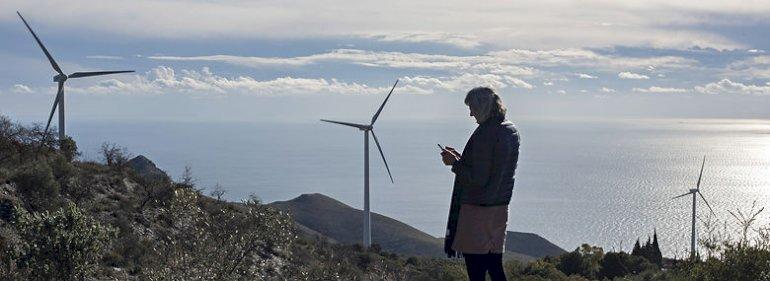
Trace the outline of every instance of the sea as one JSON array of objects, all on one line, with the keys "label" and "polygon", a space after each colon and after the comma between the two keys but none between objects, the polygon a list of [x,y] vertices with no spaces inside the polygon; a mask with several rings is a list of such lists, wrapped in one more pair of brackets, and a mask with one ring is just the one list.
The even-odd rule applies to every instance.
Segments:
[{"label": "sea", "polygon": [[[737,119],[659,119],[512,118],[521,133],[521,147],[513,198],[509,210],[508,230],[535,233],[569,251],[585,243],[602,247],[607,251],[630,250],[637,238],[643,243],[656,232],[664,255],[670,257],[687,256],[689,249],[692,197],[671,198],[695,188],[702,160],[706,156],[701,191],[714,213],[698,197],[697,206],[699,235],[703,238],[710,234],[704,223],[735,229],[736,221],[729,212],[757,210],[770,204],[770,121]],[[134,155],[145,155],[175,178],[179,178],[186,166],[190,167],[198,187],[209,193],[217,183],[226,190],[225,199],[239,201],[253,195],[265,202],[288,200],[306,193],[322,193],[356,208],[363,207],[363,132],[356,129],[317,121],[280,123],[274,122],[90,121],[73,120],[68,123],[68,132],[77,142],[84,160],[99,160],[99,147],[106,142],[118,144]],[[461,149],[476,125],[471,119],[449,120],[395,121],[381,119],[375,129],[395,181],[391,183],[374,142],[370,142],[371,211],[394,218],[436,237],[443,237],[454,175],[441,162],[437,144]],[[770,210],[759,214],[755,227],[767,226],[770,222]]]}]

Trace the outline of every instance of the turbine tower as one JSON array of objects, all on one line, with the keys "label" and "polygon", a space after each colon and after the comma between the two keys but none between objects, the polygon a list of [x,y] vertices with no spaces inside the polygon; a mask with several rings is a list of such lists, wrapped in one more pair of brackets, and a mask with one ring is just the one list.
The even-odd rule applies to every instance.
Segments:
[{"label": "turbine tower", "polygon": [[40,47],[46,56],[53,68],[58,74],[53,77],[53,81],[58,83],[58,88],[54,103],[51,110],[45,130],[46,133],[50,126],[54,112],[58,106],[59,120],[58,133],[60,142],[65,138],[65,114],[64,91],[64,82],[70,78],[78,78],[104,75],[120,73],[127,73],[134,72],[133,70],[125,71],[108,71],[86,72],[77,72],[67,75],[65,74],[53,58],[49,52],[21,14],[17,10],[17,13]]},{"label": "turbine tower", "polygon": [[705,198],[699,189],[702,177],[705,164],[705,157],[704,155],[702,165],[695,189],[690,189],[687,193],[671,198],[674,199],[686,196],[692,194],[692,219],[691,242],[691,259],[695,259],[696,247],[696,208],[697,196],[695,195],[699,195],[702,199],[713,215],[714,212]]},{"label": "turbine tower", "polygon": [[369,124],[359,124],[321,119],[321,121],[358,128],[360,130],[364,132],[364,206],[363,229],[363,245],[367,250],[371,245],[371,225],[369,195],[369,134],[371,133],[377,147],[384,163],[391,181],[393,183],[393,178],[382,150],[378,140],[374,132],[374,125],[377,119],[396,86],[398,83],[398,79],[388,94],[382,104],[372,118]]}]

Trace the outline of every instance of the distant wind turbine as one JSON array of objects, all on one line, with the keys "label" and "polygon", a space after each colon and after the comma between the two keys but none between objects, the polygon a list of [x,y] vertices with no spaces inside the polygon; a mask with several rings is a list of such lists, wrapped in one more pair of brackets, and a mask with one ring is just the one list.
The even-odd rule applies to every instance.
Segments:
[{"label": "distant wind turbine", "polygon": [[76,72],[69,75],[65,74],[53,58],[49,52],[21,14],[17,10],[17,13],[40,47],[46,56],[54,70],[59,74],[53,77],[53,81],[58,83],[58,88],[54,103],[52,107],[46,127],[44,132],[48,132],[54,113],[58,105],[59,121],[58,132],[59,140],[63,140],[65,137],[65,113],[64,90],[64,84],[67,79],[72,78],[78,78],[104,75],[122,73],[129,73],[134,72],[133,70],[125,71],[108,71],[86,72]]},{"label": "distant wind turbine", "polygon": [[696,231],[695,227],[696,219],[696,205],[697,199],[696,194],[700,196],[713,215],[715,213],[699,189],[701,182],[702,177],[705,164],[705,157],[704,155],[702,165],[698,179],[695,189],[690,189],[687,193],[671,198],[674,199],[686,196],[692,194],[692,221],[691,244],[691,258],[694,259],[696,251]]},{"label": "distant wind turbine", "polygon": [[391,181],[393,183],[393,178],[382,150],[378,140],[374,132],[373,127],[377,119],[396,86],[398,83],[398,79],[373,117],[368,125],[336,121],[321,119],[321,121],[348,126],[354,127],[364,132],[364,203],[363,234],[363,246],[368,249],[371,245],[371,225],[369,197],[369,134],[370,132],[376,144],[386,168]]}]

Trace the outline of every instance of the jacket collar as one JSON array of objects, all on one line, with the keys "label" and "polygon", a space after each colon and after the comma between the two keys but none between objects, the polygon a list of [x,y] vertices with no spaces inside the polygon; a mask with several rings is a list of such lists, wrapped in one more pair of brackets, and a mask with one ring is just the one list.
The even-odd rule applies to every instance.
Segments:
[{"label": "jacket collar", "polygon": [[479,125],[482,126],[486,127],[487,126],[494,125],[498,125],[505,121],[505,116],[504,115],[500,116],[494,116],[489,118]]}]

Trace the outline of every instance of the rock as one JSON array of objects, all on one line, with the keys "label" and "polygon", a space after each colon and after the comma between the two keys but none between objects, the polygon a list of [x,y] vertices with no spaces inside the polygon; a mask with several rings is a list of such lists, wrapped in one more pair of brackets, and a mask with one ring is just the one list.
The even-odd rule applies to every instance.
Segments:
[{"label": "rock", "polygon": [[171,180],[167,173],[159,168],[150,160],[142,155],[140,155],[133,158],[128,161],[128,166],[135,172],[140,176],[148,180],[152,180],[169,181]]}]

